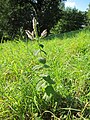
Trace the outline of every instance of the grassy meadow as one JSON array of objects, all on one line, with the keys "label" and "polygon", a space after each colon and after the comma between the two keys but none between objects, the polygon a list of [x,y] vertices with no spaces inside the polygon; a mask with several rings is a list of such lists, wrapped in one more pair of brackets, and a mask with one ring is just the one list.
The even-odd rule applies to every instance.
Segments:
[{"label": "grassy meadow", "polygon": [[[36,41],[32,41],[24,42],[20,40],[18,41],[10,41],[3,43],[0,44],[0,110],[0,120],[90,120],[90,32],[89,28],[84,30],[77,31],[75,32],[65,33],[60,35],[50,36],[44,40],[41,40],[41,42],[44,46],[44,49],[47,53],[47,55],[42,55],[46,57],[47,63],[50,67],[41,69],[34,68],[37,66],[40,65],[42,66],[42,64],[38,62],[37,57],[35,54],[38,49],[38,46]],[[49,94],[46,94],[46,86],[49,84],[46,81],[41,78],[42,73],[43,74],[49,74],[55,83],[56,84],[52,84],[53,89],[54,90],[48,89]],[[53,91],[54,93],[51,92]]]}]

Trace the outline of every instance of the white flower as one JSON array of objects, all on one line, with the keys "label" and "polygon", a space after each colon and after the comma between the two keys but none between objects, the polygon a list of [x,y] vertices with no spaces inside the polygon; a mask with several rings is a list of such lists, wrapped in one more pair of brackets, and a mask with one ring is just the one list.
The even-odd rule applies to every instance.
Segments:
[{"label": "white flower", "polygon": [[47,33],[47,29],[46,29],[41,33],[41,37],[46,37]]}]

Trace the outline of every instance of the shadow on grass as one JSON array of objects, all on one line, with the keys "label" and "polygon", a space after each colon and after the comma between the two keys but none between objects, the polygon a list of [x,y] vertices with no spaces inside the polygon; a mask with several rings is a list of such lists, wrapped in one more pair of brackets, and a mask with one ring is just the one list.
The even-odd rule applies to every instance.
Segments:
[{"label": "shadow on grass", "polygon": [[[53,98],[54,96],[54,105],[56,104],[56,106],[55,106],[52,105],[53,101],[52,100],[49,104],[43,105],[45,106],[47,111],[45,113],[44,111],[43,117],[42,115],[43,120],[50,120],[52,116],[54,117],[53,115],[57,116],[57,118],[60,118],[61,114],[62,115],[64,116],[62,117],[67,116],[66,119],[69,117],[70,117],[70,120],[73,119],[73,116],[76,118],[81,120],[81,114],[82,114],[84,118],[85,117],[89,118],[89,115],[90,109],[87,108],[86,110],[85,106],[86,104],[79,100],[80,99],[74,96],[70,95],[64,97],[58,93],[54,91]],[[42,109],[44,109],[43,107]],[[83,114],[81,113],[83,112]]]}]

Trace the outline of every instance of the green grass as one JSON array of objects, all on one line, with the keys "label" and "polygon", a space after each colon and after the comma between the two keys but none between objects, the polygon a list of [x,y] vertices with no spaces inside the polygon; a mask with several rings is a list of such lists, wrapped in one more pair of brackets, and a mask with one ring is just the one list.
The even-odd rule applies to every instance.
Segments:
[{"label": "green grass", "polygon": [[[40,42],[44,44],[45,48],[44,49],[47,53],[47,57],[46,55],[48,65],[50,65],[50,68],[41,70],[33,70],[34,66],[39,64],[39,63],[36,56],[34,56],[35,51],[38,50],[38,46],[36,42],[34,41],[26,43],[21,41],[17,41],[2,43],[0,45],[0,109],[1,107],[0,114],[1,120],[90,120],[90,31],[87,29],[81,31],[68,33],[61,35],[57,35]],[[46,95],[45,90],[46,82],[39,77],[39,75],[43,73],[46,74],[50,74],[50,75],[55,82],[53,86],[55,92],[55,96],[50,94],[50,96]]]}]

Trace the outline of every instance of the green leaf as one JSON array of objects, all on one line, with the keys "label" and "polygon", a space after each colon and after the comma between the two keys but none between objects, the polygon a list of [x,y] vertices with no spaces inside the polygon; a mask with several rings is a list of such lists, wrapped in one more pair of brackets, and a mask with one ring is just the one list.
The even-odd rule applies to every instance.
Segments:
[{"label": "green leaf", "polygon": [[40,47],[43,48],[44,48],[44,45],[43,44],[39,44]]},{"label": "green leaf", "polygon": [[35,117],[35,120],[42,120],[41,117]]},{"label": "green leaf", "polygon": [[49,94],[54,94],[55,92],[52,86],[48,86],[45,88],[45,92],[46,92],[49,97],[51,95]]},{"label": "green leaf", "polygon": [[49,68],[50,66],[46,64],[44,64],[43,68]]},{"label": "green leaf", "polygon": [[38,81],[36,86],[36,90],[39,91],[43,88],[45,88],[47,86],[45,82],[46,81],[41,80],[39,81]]},{"label": "green leaf", "polygon": [[47,63],[46,62],[46,58],[41,57],[37,59],[39,60],[38,61],[43,64]]},{"label": "green leaf", "polygon": [[32,70],[39,70],[43,68],[43,66],[37,65],[33,67]]},{"label": "green leaf", "polygon": [[34,96],[34,102],[39,112],[40,112],[39,106],[38,105],[37,98],[38,97]]},{"label": "green leaf", "polygon": [[40,51],[41,50],[36,50],[38,51],[35,51],[34,55],[37,56]]},{"label": "green leaf", "polygon": [[50,84],[55,84],[55,82],[51,79],[50,75],[45,75],[44,74],[43,79],[49,83]]},{"label": "green leaf", "polygon": [[47,54],[44,50],[41,50],[46,56]]}]

